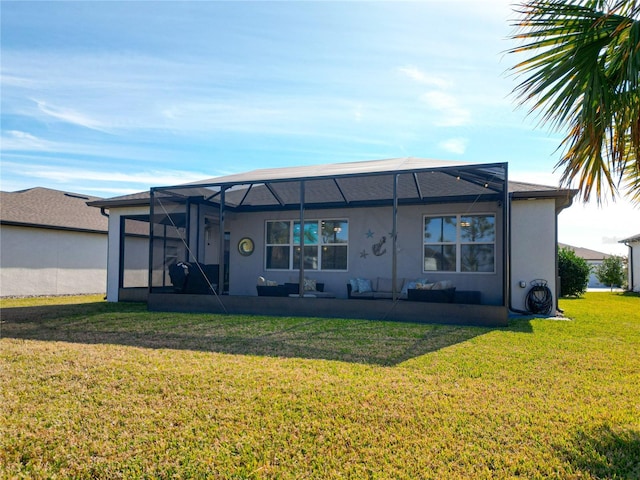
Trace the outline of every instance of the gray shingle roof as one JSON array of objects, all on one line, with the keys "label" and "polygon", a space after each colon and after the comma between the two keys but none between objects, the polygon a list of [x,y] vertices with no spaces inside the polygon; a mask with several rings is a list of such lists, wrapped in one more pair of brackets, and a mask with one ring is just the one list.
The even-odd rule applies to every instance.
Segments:
[{"label": "gray shingle roof", "polygon": [[38,226],[42,227],[84,231],[107,232],[108,226],[108,219],[102,215],[99,209],[87,206],[87,202],[101,200],[99,197],[67,192],[40,187],[14,192],[0,192],[0,223],[11,225]]},{"label": "gray shingle roof", "polygon": [[95,199],[88,202],[89,206],[117,205],[117,204],[128,205],[148,205],[150,197],[150,193],[148,190],[141,192],[113,197],[107,199],[103,199],[96,197]]},{"label": "gray shingle roof", "polygon": [[[201,196],[217,201],[215,193],[222,186],[233,187],[225,194],[228,206],[258,207],[281,204],[292,205],[299,201],[299,179],[306,180],[306,202],[310,204],[333,203],[351,204],[392,198],[391,174],[406,172],[414,175],[400,175],[397,193],[400,199],[421,198],[434,198],[471,197],[493,192],[501,192],[502,186],[499,179],[502,173],[502,164],[483,164],[445,161],[408,157],[382,160],[277,168],[260,169],[242,173],[206,179],[173,187],[161,188],[166,192],[174,190],[181,195]],[[544,198],[556,198],[559,206],[563,207],[569,205],[575,191],[549,186],[513,181],[508,181],[508,188],[515,198],[539,197]],[[90,203],[94,206],[113,207],[135,205],[148,205],[150,192],[141,192],[137,194],[122,196]]]}]

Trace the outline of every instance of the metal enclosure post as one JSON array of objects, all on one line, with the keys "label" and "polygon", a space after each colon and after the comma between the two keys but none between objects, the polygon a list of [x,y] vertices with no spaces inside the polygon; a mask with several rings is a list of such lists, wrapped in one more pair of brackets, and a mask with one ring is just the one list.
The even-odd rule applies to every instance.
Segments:
[{"label": "metal enclosure post", "polygon": [[393,179],[393,210],[392,233],[392,297],[393,301],[397,301],[397,290],[396,286],[397,274],[397,223],[398,201],[397,193],[398,183],[398,174],[394,174]]},{"label": "metal enclosure post", "polygon": [[[153,271],[153,254],[154,224],[155,223],[154,216],[155,192],[153,187],[150,190],[150,206],[149,239],[149,251],[148,253],[149,257],[148,280],[148,286],[147,293],[152,294]],[[122,255],[122,252],[119,253]]]},{"label": "metal enclosure post", "polygon": [[503,243],[503,306],[507,307],[511,304],[510,297],[511,293],[510,278],[510,257],[511,259],[510,251],[511,247],[510,242],[510,233],[511,229],[509,220],[510,216],[509,212],[510,206],[510,200],[508,184],[508,166],[506,163],[502,165],[504,170],[503,193],[503,227],[502,231]]},{"label": "metal enclosure post", "polygon": [[226,187],[221,187],[220,198],[219,221],[219,257],[218,262],[219,266],[218,279],[218,283],[217,294],[224,294],[224,283],[225,261],[224,255],[225,247],[225,240],[224,236],[225,228],[225,197]]},{"label": "metal enclosure post", "polygon": [[300,254],[299,277],[299,289],[298,293],[301,299],[304,295],[304,227],[304,222],[305,186],[305,182],[301,180],[300,185],[300,242],[299,240],[300,248]]}]

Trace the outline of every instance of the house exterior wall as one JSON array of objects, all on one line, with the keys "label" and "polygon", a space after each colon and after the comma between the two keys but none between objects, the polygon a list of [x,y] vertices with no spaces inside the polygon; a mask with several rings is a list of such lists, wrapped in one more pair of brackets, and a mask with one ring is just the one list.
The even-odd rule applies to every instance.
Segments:
[{"label": "house exterior wall", "polygon": [[[398,278],[425,279],[430,281],[449,280],[460,290],[478,290],[482,292],[482,302],[491,305],[502,305],[503,246],[502,241],[502,209],[495,203],[466,204],[450,204],[400,206],[397,219],[398,238],[397,272]],[[495,273],[482,273],[424,272],[422,259],[423,239],[423,219],[425,215],[483,213],[496,214],[496,248]],[[525,310],[525,298],[532,280],[540,278],[547,281],[557,308],[556,249],[556,216],[554,199],[512,201],[511,208],[511,283],[512,300],[510,308]],[[392,277],[392,207],[305,210],[305,219],[347,219],[349,223],[348,271],[304,271],[307,277],[325,283],[325,291],[332,291],[339,299],[347,296],[346,285],[352,277]],[[299,220],[299,209],[289,211],[243,213],[225,212],[225,231],[230,232],[230,295],[256,295],[256,282],[258,275],[281,283],[298,281],[298,270],[278,271],[265,269],[265,232],[267,220]],[[108,301],[118,301],[120,257],[120,217],[124,215],[148,215],[148,207],[110,209],[109,228],[110,236],[108,266],[107,297]],[[192,231],[191,243],[205,263],[218,263],[219,230],[216,225]],[[254,254],[244,257],[237,250],[238,242],[244,237],[250,237],[255,245]],[[372,253],[372,245],[380,241],[384,235],[386,240],[382,249],[387,251],[378,257]],[[207,216],[215,216],[218,209],[204,208],[199,212],[201,221]],[[202,237],[194,244],[196,232]],[[526,288],[519,287],[520,281],[525,281]]]},{"label": "house exterior wall", "polygon": [[[526,296],[531,287],[531,281],[538,279],[546,280],[547,284],[553,295],[554,307],[557,308],[556,248],[557,242],[557,231],[555,205],[555,199],[537,199],[512,201],[511,206],[511,258],[510,263],[511,283],[510,283],[512,303],[510,307],[517,310],[526,310]],[[520,286],[520,282],[525,282],[524,288]]]},{"label": "house exterior wall", "polygon": [[636,292],[640,292],[640,241],[629,242],[629,259],[628,280],[629,290]]},{"label": "house exterior wall", "polygon": [[[397,278],[425,279],[429,281],[450,280],[458,290],[481,290],[483,303],[497,305],[502,304],[502,210],[495,203],[461,204],[417,205],[399,207],[397,221]],[[425,215],[462,214],[467,213],[487,213],[496,215],[496,254],[495,273],[423,272],[423,219]],[[373,279],[392,276],[392,237],[393,219],[391,207],[314,210],[305,211],[305,220],[318,220],[347,219],[349,231],[348,271],[327,271],[305,270],[305,276],[325,284],[325,291],[332,291],[339,299],[347,296],[346,285],[351,277],[365,277]],[[258,275],[279,282],[298,282],[299,271],[295,270],[287,271],[265,270],[265,233],[267,220],[299,220],[299,210],[282,212],[230,213],[226,215],[226,230],[230,232],[230,295],[256,295],[256,284]],[[254,242],[256,251],[250,256],[242,256],[237,249],[238,241],[244,237],[250,237]],[[372,253],[372,245],[382,241],[383,236],[385,240],[380,251],[385,250],[384,254],[377,256]]]},{"label": "house exterior wall", "polygon": [[[149,215],[149,206],[143,206],[141,207],[113,208],[109,209],[109,236],[107,260],[107,286],[106,284],[107,301],[118,302],[119,291],[121,252],[120,246],[121,224],[121,217],[132,215]],[[141,286],[147,287],[148,283],[148,240],[140,239],[138,243],[137,250],[140,256],[139,268],[136,272],[132,271],[128,275],[127,281],[137,283]]]},{"label": "house exterior wall", "polygon": [[607,286],[601,283],[598,279],[595,272],[598,267],[603,264],[603,260],[586,260],[587,263],[590,269],[590,272],[587,287],[590,288],[606,288]]},{"label": "house exterior wall", "polygon": [[4,225],[0,230],[0,296],[26,296],[104,293],[106,288],[107,266],[107,234]]}]

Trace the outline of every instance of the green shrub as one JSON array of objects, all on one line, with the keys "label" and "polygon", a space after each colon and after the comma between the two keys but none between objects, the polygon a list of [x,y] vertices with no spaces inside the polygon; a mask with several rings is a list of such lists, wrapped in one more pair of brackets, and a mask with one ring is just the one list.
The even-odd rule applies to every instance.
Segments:
[{"label": "green shrub", "polygon": [[561,248],[558,253],[558,267],[560,279],[561,296],[580,296],[586,292],[590,273],[590,267],[584,259],[577,256],[573,250],[569,248]]}]

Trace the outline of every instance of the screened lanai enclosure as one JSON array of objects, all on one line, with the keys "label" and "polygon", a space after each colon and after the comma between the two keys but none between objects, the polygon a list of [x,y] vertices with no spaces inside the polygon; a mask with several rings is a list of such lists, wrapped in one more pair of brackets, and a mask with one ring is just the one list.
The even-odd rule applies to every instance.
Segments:
[{"label": "screened lanai enclosure", "polygon": [[[459,291],[478,292],[473,308],[492,307],[479,323],[501,324],[506,320],[508,289],[507,274],[508,212],[507,163],[469,164],[406,158],[389,160],[260,170],[183,185],[153,188],[150,193],[149,280],[149,308],[162,310],[215,311],[240,311],[245,313],[304,314],[341,317],[417,319],[427,311],[442,316],[442,308],[457,308],[458,323],[470,323],[460,319],[470,312],[463,300],[457,305],[426,304],[406,298],[409,281],[447,282]],[[368,301],[355,298],[347,284],[359,278],[390,284],[383,300]]]}]

